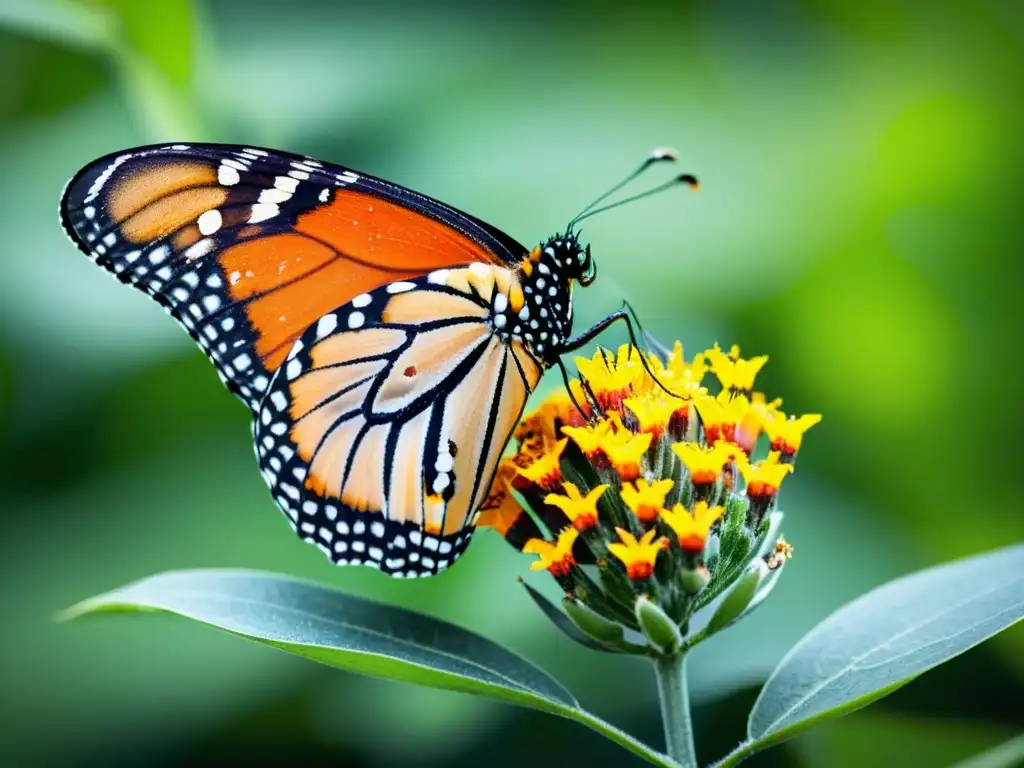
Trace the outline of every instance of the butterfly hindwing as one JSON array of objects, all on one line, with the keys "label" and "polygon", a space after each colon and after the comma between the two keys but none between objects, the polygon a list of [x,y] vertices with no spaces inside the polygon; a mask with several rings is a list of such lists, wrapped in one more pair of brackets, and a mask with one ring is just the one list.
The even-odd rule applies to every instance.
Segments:
[{"label": "butterfly hindwing", "polygon": [[541,365],[517,342],[507,343],[494,333],[488,302],[474,292],[451,287],[435,275],[392,283],[359,296],[319,320],[299,338],[274,377],[254,424],[261,470],[277,502],[301,536],[321,547],[337,563],[364,563],[395,575],[412,576],[436,574],[456,559],[470,540],[473,516],[486,495],[501,453],[541,373]]},{"label": "butterfly hindwing", "polygon": [[439,268],[474,262],[509,265],[521,259],[526,250],[500,231],[443,204],[393,184],[305,157],[263,149],[211,144],[179,144],[139,148],[98,159],[81,170],[67,185],[60,205],[64,226],[77,245],[98,263],[163,304],[204,349],[231,390],[256,411],[274,373],[303,332],[339,306],[386,283],[414,278]]}]

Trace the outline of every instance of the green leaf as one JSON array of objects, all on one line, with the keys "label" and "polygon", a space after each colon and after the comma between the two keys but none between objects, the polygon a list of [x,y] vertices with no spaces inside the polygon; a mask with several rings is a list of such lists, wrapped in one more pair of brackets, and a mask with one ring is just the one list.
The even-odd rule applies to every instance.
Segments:
[{"label": "green leaf", "polygon": [[957,763],[953,768],[1012,768],[1024,764],[1024,733],[993,748],[971,758]]},{"label": "green leaf", "polygon": [[917,572],[885,584],[839,609],[799,641],[769,677],[749,717],[748,740],[718,765],[734,765],[742,757],[789,738],[819,722],[844,715],[887,695],[926,671],[962,653],[1024,618],[1024,545],[1018,545]]},{"label": "green leaf", "polygon": [[566,689],[536,666],[491,641],[456,626],[426,616],[356,597],[310,582],[279,575],[246,570],[216,569],[167,572],[81,602],[64,613],[65,618],[105,612],[163,612],[176,614],[327,665],[359,673],[432,687],[477,694],[561,716],[582,723],[657,766],[673,766],[672,761],[584,710]]}]

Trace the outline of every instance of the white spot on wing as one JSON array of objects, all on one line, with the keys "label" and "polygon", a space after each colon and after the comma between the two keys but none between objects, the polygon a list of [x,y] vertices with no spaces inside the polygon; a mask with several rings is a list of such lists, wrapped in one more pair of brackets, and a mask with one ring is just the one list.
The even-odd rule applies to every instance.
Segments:
[{"label": "white spot on wing", "polygon": [[249,223],[258,223],[272,218],[278,215],[280,211],[279,206],[274,203],[256,203],[252,205]]},{"label": "white spot on wing", "polygon": [[221,227],[222,221],[222,216],[219,210],[215,209],[204,211],[197,219],[197,223],[200,233],[205,236],[213,234]]},{"label": "white spot on wing", "polygon": [[225,164],[219,165],[218,174],[218,179],[219,183],[225,186],[232,186],[240,182],[240,175],[238,170]]},{"label": "white spot on wing", "polygon": [[275,187],[276,188],[265,189],[261,191],[258,200],[259,203],[264,203],[279,204],[285,202],[291,198],[291,193],[287,192]]},{"label": "white spot on wing", "polygon": [[321,317],[317,324],[317,338],[322,339],[330,334],[336,329],[338,324],[336,315],[331,313]]},{"label": "white spot on wing", "polygon": [[298,184],[298,180],[287,176],[276,176],[274,183],[276,189],[292,194],[296,191]]}]

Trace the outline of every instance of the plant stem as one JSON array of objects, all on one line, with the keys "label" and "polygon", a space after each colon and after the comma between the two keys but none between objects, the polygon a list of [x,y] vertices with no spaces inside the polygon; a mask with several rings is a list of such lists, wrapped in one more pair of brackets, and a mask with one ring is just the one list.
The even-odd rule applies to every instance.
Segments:
[{"label": "plant stem", "polygon": [[685,670],[685,656],[682,652],[670,655],[657,657],[654,661],[656,672],[661,710],[666,740],[666,753],[684,768],[697,768],[697,764]]}]

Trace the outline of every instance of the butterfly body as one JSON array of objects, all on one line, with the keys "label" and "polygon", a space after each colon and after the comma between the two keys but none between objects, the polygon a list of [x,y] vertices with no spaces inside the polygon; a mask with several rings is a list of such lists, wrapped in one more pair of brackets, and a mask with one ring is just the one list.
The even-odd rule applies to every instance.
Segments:
[{"label": "butterfly body", "polygon": [[255,148],[200,144],[145,147],[95,160],[73,177],[62,197],[61,216],[68,235],[94,261],[163,304],[208,354],[226,385],[252,410],[254,439],[262,475],[295,531],[341,564],[363,563],[397,576],[432,575],[450,565],[469,543],[476,511],[484,501],[502,451],[543,371],[557,360],[572,334],[572,283],[587,284],[594,274],[590,254],[569,231],[529,251],[496,229],[446,205],[380,179],[304,157]]}]

